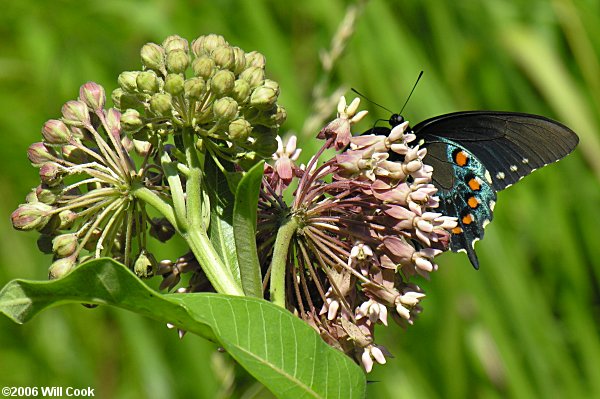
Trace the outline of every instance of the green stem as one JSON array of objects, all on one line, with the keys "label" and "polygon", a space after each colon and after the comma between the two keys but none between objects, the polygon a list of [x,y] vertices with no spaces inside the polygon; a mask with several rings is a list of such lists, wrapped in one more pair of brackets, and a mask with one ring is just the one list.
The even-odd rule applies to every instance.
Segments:
[{"label": "green stem", "polygon": [[190,230],[200,230],[205,231],[209,227],[203,225],[202,208],[204,205],[202,199],[202,182],[203,176],[202,165],[198,156],[198,152],[195,146],[195,136],[192,129],[187,128],[182,132],[188,171],[187,175],[186,190],[187,222],[188,221]]},{"label": "green stem", "polygon": [[209,238],[205,232],[196,229],[192,229],[187,233],[182,235],[202,267],[202,269],[213,286],[218,293],[240,296],[244,295],[243,289],[235,279],[229,269],[225,266],[216,252]]},{"label": "green stem", "polygon": [[172,162],[170,157],[166,151],[163,151],[161,158],[162,167],[167,179],[170,189],[173,206],[177,223],[176,226],[178,230],[183,231],[187,230],[188,226],[188,221],[186,218],[186,202],[181,180],[178,173],[178,169],[175,163]]},{"label": "green stem", "polygon": [[177,229],[177,225],[176,218],[173,208],[170,204],[155,193],[147,188],[140,185],[132,189],[131,194],[145,203],[150,205],[156,209],[160,213]]},{"label": "green stem", "polygon": [[208,226],[204,225],[203,213],[203,207],[209,206],[203,200],[204,189],[203,184],[203,154],[196,149],[195,134],[192,128],[185,128],[182,133],[188,170],[186,184],[186,210],[187,230],[182,234],[195,255],[207,277],[217,292],[226,294],[243,296],[244,292],[240,284],[235,279],[230,269],[225,265],[212,244],[207,234]]},{"label": "green stem", "polygon": [[190,224],[188,231],[180,231],[177,227],[175,213],[171,205],[150,190],[144,187],[137,187],[132,190],[132,194],[137,198],[153,207],[166,218],[176,229],[180,235],[184,238],[197,259],[200,263],[209,280],[217,292],[227,294],[240,296],[244,295],[241,287],[233,278],[230,272],[222,262],[215,250],[206,234],[205,230],[195,228]]},{"label": "green stem", "polygon": [[271,301],[275,304],[284,308],[286,303],[285,298],[285,275],[289,249],[291,240],[298,227],[298,222],[294,217],[290,217],[279,229],[275,243],[271,265],[270,292]]}]

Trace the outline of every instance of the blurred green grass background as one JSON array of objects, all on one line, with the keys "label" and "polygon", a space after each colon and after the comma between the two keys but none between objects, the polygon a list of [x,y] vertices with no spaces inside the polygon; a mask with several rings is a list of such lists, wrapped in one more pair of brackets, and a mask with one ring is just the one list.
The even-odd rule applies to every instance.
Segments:
[{"label": "blurred green grass background", "polygon": [[[395,326],[378,330],[378,342],[388,347],[395,357],[369,375],[368,397],[379,398],[573,398],[600,397],[600,244],[597,226],[600,221],[600,56],[600,3],[593,0],[461,0],[449,3],[434,0],[370,1],[363,5],[344,53],[328,74],[324,74],[318,54],[327,49],[351,2],[339,0],[270,1],[66,0],[55,1],[0,1],[0,131],[5,142],[0,148],[0,158],[4,163],[0,177],[0,286],[15,278],[45,279],[50,259],[37,253],[35,234],[16,233],[10,225],[9,215],[37,183],[37,175],[24,154],[29,143],[39,140],[42,122],[59,116],[62,103],[77,96],[79,85],[91,79],[113,90],[120,71],[140,69],[139,48],[148,41],[161,42],[167,35],[178,34],[191,40],[201,34],[220,33],[232,44],[266,54],[268,74],[282,85],[281,101],[290,115],[284,129],[301,133],[305,156],[318,144],[302,125],[314,111],[313,88],[319,81],[325,95],[352,86],[392,109],[401,107],[420,69],[426,72],[403,114],[414,123],[437,114],[466,109],[495,109],[537,113],[560,120],[575,130],[582,139],[577,151],[562,162],[539,171],[499,195],[494,222],[487,228],[485,240],[477,244],[482,270],[474,272],[463,254],[446,254],[439,258],[440,270],[422,285],[428,294],[420,320],[405,332]],[[21,327],[0,316],[0,386],[91,386],[102,398],[263,397],[270,395],[207,342],[188,334],[181,342],[174,331],[130,313],[106,308],[89,309],[72,306],[50,310]],[[372,108],[371,119],[364,127],[389,114]],[[178,256],[178,247],[170,247],[163,257]]]}]

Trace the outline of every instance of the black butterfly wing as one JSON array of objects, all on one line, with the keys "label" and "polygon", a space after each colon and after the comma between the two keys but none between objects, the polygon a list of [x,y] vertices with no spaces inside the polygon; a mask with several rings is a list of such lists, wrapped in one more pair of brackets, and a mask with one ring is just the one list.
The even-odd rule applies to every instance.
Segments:
[{"label": "black butterfly wing", "polygon": [[489,171],[494,190],[499,191],[513,184],[533,171],[550,163],[558,161],[573,151],[578,143],[578,137],[572,130],[558,122],[542,116],[520,113],[488,111],[467,111],[441,115],[424,121],[416,125],[413,130],[419,139],[424,140],[426,146],[428,142],[435,142],[442,138],[458,143],[477,157]]},{"label": "black butterfly wing", "polygon": [[417,124],[413,130],[428,152],[424,162],[433,166],[433,182],[438,189],[440,212],[458,218],[458,225],[452,232],[450,246],[453,251],[465,251],[474,267],[478,269],[478,262],[473,243],[483,238],[485,225],[492,220],[497,191],[501,190],[513,184],[536,169],[562,158],[570,153],[578,144],[578,137],[568,127],[544,117],[530,114],[488,111],[470,111],[447,114],[432,118]]}]

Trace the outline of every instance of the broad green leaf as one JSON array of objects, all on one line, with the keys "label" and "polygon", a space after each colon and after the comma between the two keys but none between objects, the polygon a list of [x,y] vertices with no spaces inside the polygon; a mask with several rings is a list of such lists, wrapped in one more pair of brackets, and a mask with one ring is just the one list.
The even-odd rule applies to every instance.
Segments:
[{"label": "broad green leaf", "polygon": [[160,294],[147,287],[125,266],[109,259],[100,259],[83,264],[62,279],[47,282],[20,280],[13,280],[0,290],[0,311],[18,324],[26,322],[38,313],[51,307],[69,303],[86,303],[110,305],[132,311],[196,334],[213,341],[225,348],[243,367],[280,398],[364,398],[366,383],[364,374],[359,367],[343,354],[327,345],[312,328],[286,310],[261,299],[246,297],[236,297],[210,293],[188,294]]},{"label": "broad green leaf", "polygon": [[238,185],[236,191],[233,215],[233,224],[235,243],[240,271],[242,286],[246,295],[263,298],[262,279],[256,244],[256,231],[258,199],[264,168],[264,162],[259,162],[246,173]]},{"label": "broad green leaf", "polygon": [[236,252],[232,220],[233,216],[234,198],[227,179],[219,169],[211,157],[207,157],[205,164],[205,181],[210,202],[210,222],[208,234],[213,245],[223,261],[232,272],[236,280],[240,283],[240,272]]}]

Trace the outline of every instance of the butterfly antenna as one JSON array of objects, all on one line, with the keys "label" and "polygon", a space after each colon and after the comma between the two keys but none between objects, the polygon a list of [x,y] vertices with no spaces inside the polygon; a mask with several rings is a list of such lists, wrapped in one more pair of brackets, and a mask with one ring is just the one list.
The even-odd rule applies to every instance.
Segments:
[{"label": "butterfly antenna", "polygon": [[397,114],[402,115],[402,112],[407,104],[417,85],[423,74],[423,71],[420,71],[420,72],[417,79],[414,84],[412,89],[409,94],[409,95],[406,100],[399,113]]},{"label": "butterfly antenna", "polygon": [[383,106],[371,100],[367,97],[355,89],[353,88],[351,88],[351,92],[352,91],[358,95],[363,98],[367,101],[393,114],[394,112]]}]

